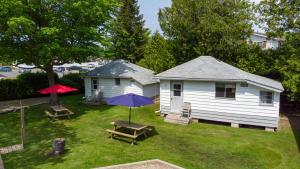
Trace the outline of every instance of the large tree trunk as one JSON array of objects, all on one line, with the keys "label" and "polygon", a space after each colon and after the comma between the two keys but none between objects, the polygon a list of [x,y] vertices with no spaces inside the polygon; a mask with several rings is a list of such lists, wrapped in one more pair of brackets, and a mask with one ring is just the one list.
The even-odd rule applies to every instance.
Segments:
[{"label": "large tree trunk", "polygon": [[[49,87],[55,85],[55,75],[53,70],[53,66],[49,66],[46,71],[47,73],[49,83]],[[57,93],[51,93],[50,96],[50,105],[58,105],[59,103],[59,102],[58,98]]]}]

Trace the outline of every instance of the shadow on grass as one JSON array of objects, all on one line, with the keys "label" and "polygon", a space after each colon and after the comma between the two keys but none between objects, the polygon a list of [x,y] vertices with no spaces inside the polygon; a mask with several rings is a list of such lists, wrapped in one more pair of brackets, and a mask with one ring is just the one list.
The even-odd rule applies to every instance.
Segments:
[{"label": "shadow on grass", "polygon": [[[49,120],[43,111],[49,109],[49,105],[45,104],[39,106],[35,106],[25,110],[25,141],[24,150],[11,153],[2,156],[6,168],[33,168],[36,166],[44,164],[53,165],[64,162],[65,157],[69,155],[72,151],[72,147],[82,144],[85,144],[83,140],[79,139],[77,135],[77,129],[72,126],[82,116],[89,112],[89,111],[98,110],[104,111],[111,108],[110,106],[97,107],[91,106],[81,106],[80,99],[77,97],[67,97],[62,99],[65,106],[75,113],[70,119],[66,118],[62,118],[54,122]],[[6,146],[20,143],[19,134],[20,113],[9,113],[4,115],[0,115],[0,146]],[[49,154],[52,150],[52,143],[55,138],[65,138],[66,142],[66,151],[59,156],[53,157],[49,156]]]},{"label": "shadow on grass", "polygon": [[[136,144],[137,146],[138,142],[143,141],[147,139],[156,135],[160,135],[159,134],[155,128],[154,126],[149,126],[148,129],[149,129],[147,133],[145,135],[143,134],[139,136],[136,140],[135,144]],[[113,139],[124,142],[128,143],[132,143],[132,139],[123,137],[121,136],[116,136],[116,134],[113,138]],[[125,128],[118,128],[117,131],[124,133],[130,134],[132,135],[134,134],[133,131]],[[111,138],[110,136],[107,138]]]},{"label": "shadow on grass", "polygon": [[290,123],[291,128],[293,132],[296,142],[297,142],[298,150],[300,153],[300,116],[294,115],[287,115],[287,117]]},{"label": "shadow on grass", "polygon": [[[69,142],[69,145],[76,144],[81,141],[76,137],[76,132],[71,128],[66,126],[61,122],[50,122],[45,116],[42,111],[44,106],[31,108],[25,114],[25,139],[24,150],[7,154],[3,156],[4,163],[6,168],[33,168],[39,164],[50,163],[58,163],[63,162],[63,158],[67,153],[67,152],[63,155],[58,157],[52,158],[48,156],[49,153],[52,149],[52,141],[56,138],[62,137],[66,139],[67,147]],[[16,127],[11,123],[7,123],[7,127],[5,133],[12,133],[16,134],[15,131],[18,131],[18,127]],[[19,123],[19,112],[14,114],[8,114],[5,116],[13,116],[9,118],[14,120],[15,124]],[[9,140],[13,137],[6,137],[7,140],[3,141],[9,144]]]}]

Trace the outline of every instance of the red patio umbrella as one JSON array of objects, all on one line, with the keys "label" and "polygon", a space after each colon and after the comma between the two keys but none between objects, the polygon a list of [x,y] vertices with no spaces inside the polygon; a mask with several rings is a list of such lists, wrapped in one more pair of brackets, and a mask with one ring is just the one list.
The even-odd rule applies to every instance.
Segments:
[{"label": "red patio umbrella", "polygon": [[39,93],[44,94],[58,93],[57,94],[72,92],[75,91],[78,91],[78,89],[62,85],[58,84],[56,84],[52,86],[38,91]]}]

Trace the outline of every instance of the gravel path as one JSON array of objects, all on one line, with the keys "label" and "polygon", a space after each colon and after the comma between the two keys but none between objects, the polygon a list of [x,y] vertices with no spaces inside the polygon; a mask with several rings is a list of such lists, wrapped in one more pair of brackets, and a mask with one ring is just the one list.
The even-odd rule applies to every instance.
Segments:
[{"label": "gravel path", "polygon": [[[46,103],[48,102],[49,98],[50,97],[40,97],[38,98],[34,98],[22,99],[22,105],[25,106],[32,106],[41,104]],[[20,105],[20,100],[12,100],[8,101],[1,101],[0,104],[0,113],[2,109],[7,109],[15,107],[19,107]]]}]

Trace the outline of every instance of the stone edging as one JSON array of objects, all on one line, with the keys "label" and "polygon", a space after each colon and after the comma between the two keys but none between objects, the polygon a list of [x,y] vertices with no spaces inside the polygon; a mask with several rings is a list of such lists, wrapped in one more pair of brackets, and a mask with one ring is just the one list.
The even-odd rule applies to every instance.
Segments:
[{"label": "stone edging", "polygon": [[123,167],[129,167],[134,165],[138,165],[150,163],[155,162],[161,163],[169,166],[175,169],[185,169],[183,168],[170,163],[157,159],[152,159],[154,160],[148,160],[136,162],[123,164],[116,165],[103,167],[97,168],[94,169],[114,169],[119,167],[121,169]]}]

